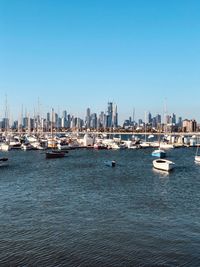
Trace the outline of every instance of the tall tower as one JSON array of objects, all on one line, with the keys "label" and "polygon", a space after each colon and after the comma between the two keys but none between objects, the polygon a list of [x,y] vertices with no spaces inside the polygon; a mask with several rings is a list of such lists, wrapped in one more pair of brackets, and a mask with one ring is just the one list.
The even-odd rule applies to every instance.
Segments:
[{"label": "tall tower", "polygon": [[113,126],[112,124],[114,123],[112,123],[113,115],[113,103],[112,102],[108,102],[107,118],[107,127],[109,128]]},{"label": "tall tower", "polygon": [[113,112],[112,116],[113,114],[112,122],[112,126],[116,128],[118,125],[118,116],[117,109],[117,105],[115,105],[117,104],[113,105]]},{"label": "tall tower", "polygon": [[91,120],[91,116],[90,113],[91,115],[90,108],[87,108],[86,112],[86,116],[85,123],[86,128],[90,128],[91,124],[90,126],[91,122],[90,124]]}]

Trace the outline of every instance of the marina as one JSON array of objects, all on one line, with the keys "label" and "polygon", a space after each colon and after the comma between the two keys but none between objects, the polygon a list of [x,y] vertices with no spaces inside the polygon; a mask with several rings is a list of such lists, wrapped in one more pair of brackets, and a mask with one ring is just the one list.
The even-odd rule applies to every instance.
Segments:
[{"label": "marina", "polygon": [[[83,132],[66,132],[54,133],[54,137],[51,132],[49,133],[32,134],[11,132],[6,134],[1,132],[0,139],[0,151],[8,151],[11,149],[34,150],[56,149],[61,150],[68,150],[78,148],[112,149],[120,149],[147,148],[151,148],[149,147],[157,148],[155,152],[164,154],[165,150],[176,148],[185,147],[195,147],[199,146],[200,142],[200,135],[198,132],[194,134],[190,133],[172,134],[162,134],[162,136],[154,134],[155,135],[149,134],[147,135],[143,133],[136,133],[132,134],[128,133],[120,134],[122,133],[113,133]],[[157,151],[159,147],[160,151]]]},{"label": "marina", "polygon": [[19,1],[0,1],[1,19],[0,34],[1,38],[0,51],[0,226],[0,267],[200,267],[200,118],[199,105],[200,93],[199,86],[200,38],[199,34],[200,16],[200,1],[104,1],[57,1],[21,0]]}]

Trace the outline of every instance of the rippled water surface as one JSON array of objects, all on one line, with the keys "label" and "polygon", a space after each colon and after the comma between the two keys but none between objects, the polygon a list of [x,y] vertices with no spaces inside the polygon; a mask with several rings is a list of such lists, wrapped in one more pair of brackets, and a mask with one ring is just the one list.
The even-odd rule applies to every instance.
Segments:
[{"label": "rippled water surface", "polygon": [[[0,266],[97,266],[101,267],[118,266],[200,266],[200,165],[194,163],[195,148],[182,148],[168,151],[168,158],[176,163],[176,168],[169,174],[153,170],[152,165],[151,149],[137,150],[103,151],[86,150],[71,150],[66,158],[45,160],[45,154],[38,151],[11,151],[7,154],[10,162],[9,166],[0,168]],[[107,167],[103,162],[108,159],[116,160],[116,168]]]}]

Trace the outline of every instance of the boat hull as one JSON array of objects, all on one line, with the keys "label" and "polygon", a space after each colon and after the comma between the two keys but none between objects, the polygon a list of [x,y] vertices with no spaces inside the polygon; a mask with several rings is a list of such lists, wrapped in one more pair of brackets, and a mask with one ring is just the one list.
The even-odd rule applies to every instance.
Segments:
[{"label": "boat hull", "polygon": [[196,162],[200,163],[200,156],[195,156],[195,162]]},{"label": "boat hull", "polygon": [[0,158],[0,167],[8,166],[8,158]]},{"label": "boat hull", "polygon": [[105,165],[109,167],[115,167],[116,163],[114,159],[113,161],[105,161]]},{"label": "boat hull", "polygon": [[46,158],[49,159],[57,158],[61,158],[65,157],[65,152],[56,152],[52,151],[50,152],[46,152]]},{"label": "boat hull", "polygon": [[168,171],[172,170],[173,169],[175,164],[172,162],[171,161],[158,159],[159,160],[154,160],[153,163],[153,167],[159,170]]},{"label": "boat hull", "polygon": [[155,150],[152,152],[152,156],[161,158],[165,158],[166,156],[166,152],[162,150]]}]

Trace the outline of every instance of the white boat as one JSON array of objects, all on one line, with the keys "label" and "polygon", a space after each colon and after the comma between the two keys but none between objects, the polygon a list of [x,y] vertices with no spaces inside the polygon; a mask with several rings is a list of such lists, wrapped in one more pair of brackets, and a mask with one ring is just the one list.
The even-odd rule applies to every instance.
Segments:
[{"label": "white boat", "polygon": [[141,148],[145,148],[150,147],[151,143],[150,145],[150,142],[147,142],[145,141],[140,143]]},{"label": "white boat", "polygon": [[160,148],[165,149],[173,149],[175,146],[172,144],[165,143],[161,142],[160,144]]},{"label": "white boat", "polygon": [[7,166],[8,164],[8,158],[0,158],[0,167]]},{"label": "white boat", "polygon": [[195,156],[195,162],[196,162],[200,163],[200,155],[198,155],[198,151],[199,147],[198,145],[197,148]]},{"label": "white boat", "polygon": [[32,145],[28,143],[29,144],[25,144],[25,143],[21,145],[21,149],[25,151],[29,150],[33,150],[33,149]]},{"label": "white boat", "polygon": [[195,156],[195,162],[196,162],[200,163],[200,156]]},{"label": "white boat", "polygon": [[158,149],[156,151],[155,149],[152,153],[152,157],[153,156],[157,157],[162,158],[166,157],[166,152],[164,150]]},{"label": "white boat", "polygon": [[175,165],[176,164],[171,161],[164,159],[157,159],[153,161],[153,167],[157,169],[165,171],[169,171],[173,169]]},{"label": "white boat", "polygon": [[9,151],[10,150],[10,146],[7,144],[3,142],[4,143],[0,143],[0,150],[3,151]]}]

